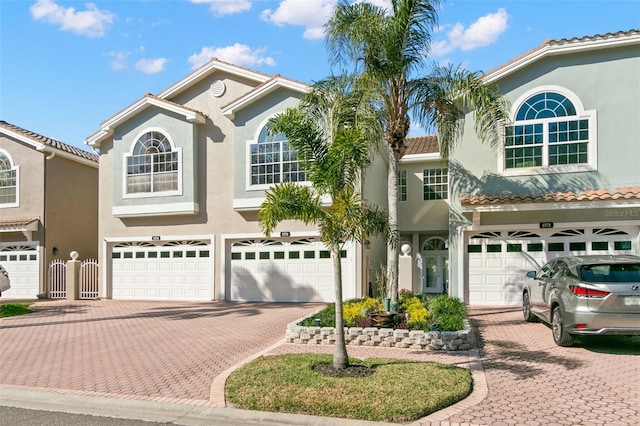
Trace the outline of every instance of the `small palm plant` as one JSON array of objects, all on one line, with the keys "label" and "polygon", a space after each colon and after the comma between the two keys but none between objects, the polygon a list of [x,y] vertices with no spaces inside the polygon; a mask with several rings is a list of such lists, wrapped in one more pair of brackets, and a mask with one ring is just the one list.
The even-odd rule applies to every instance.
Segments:
[{"label": "small palm plant", "polygon": [[396,239],[389,226],[387,213],[367,204],[361,194],[363,171],[370,165],[372,157],[371,150],[381,138],[381,123],[367,90],[355,88],[347,75],[325,79],[313,85],[311,89],[301,100],[298,108],[290,108],[269,120],[270,132],[284,134],[296,153],[311,186],[287,182],[277,184],[268,191],[259,211],[259,223],[265,235],[269,236],[281,221],[291,219],[318,226],[321,239],[331,254],[335,293],[336,343],[334,347],[333,368],[340,369],[348,368],[348,358],[344,336],[342,282],[340,251],[346,242],[355,240],[363,243],[371,235],[382,234],[393,245]]}]

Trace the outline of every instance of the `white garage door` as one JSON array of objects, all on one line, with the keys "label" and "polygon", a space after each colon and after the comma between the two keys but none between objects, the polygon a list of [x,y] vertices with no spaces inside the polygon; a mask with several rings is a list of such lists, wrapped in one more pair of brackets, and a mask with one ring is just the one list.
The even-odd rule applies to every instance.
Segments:
[{"label": "white garage door", "polygon": [[606,254],[638,254],[635,244],[638,230],[628,229],[594,228],[529,231],[502,231],[475,233],[470,235],[467,246],[468,286],[468,304],[476,305],[516,306],[521,304],[521,292],[526,272],[538,269],[547,262],[555,257],[569,255]]},{"label": "white garage door", "polygon": [[32,246],[8,246],[0,247],[0,263],[8,271],[10,279],[11,289],[2,294],[2,298],[35,298],[39,292],[39,264],[37,246]]},{"label": "white garage door", "polygon": [[[333,272],[332,261],[329,253],[321,242],[313,238],[303,238],[295,240],[243,240],[231,244],[231,253],[230,300],[239,301],[317,302],[334,302]],[[343,286],[343,299],[354,298],[356,293],[355,285],[354,246],[349,243],[341,253]]]},{"label": "white garage door", "polygon": [[208,241],[172,241],[159,243],[141,242],[119,243],[112,248],[112,298],[117,299],[194,301],[208,301],[213,299],[213,283],[212,250]]}]

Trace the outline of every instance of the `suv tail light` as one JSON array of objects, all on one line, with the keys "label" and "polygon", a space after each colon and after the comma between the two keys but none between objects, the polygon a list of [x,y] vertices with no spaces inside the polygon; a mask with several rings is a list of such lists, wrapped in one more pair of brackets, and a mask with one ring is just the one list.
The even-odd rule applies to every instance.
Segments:
[{"label": "suv tail light", "polygon": [[580,286],[572,285],[568,287],[574,295],[584,297],[603,298],[610,294],[609,292],[582,287]]}]

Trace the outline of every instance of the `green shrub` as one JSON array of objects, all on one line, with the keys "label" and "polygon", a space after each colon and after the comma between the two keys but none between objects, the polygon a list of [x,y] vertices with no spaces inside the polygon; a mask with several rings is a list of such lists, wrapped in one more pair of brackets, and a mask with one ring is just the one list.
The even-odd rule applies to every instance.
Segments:
[{"label": "green shrub", "polygon": [[433,322],[439,324],[442,331],[455,331],[464,329],[465,325],[464,321],[467,316],[467,309],[463,302],[456,298],[449,297],[448,295],[441,295],[430,300],[429,305],[429,309],[431,313]]},{"label": "green shrub", "polygon": [[[453,298],[446,295],[442,295],[435,297],[422,294],[415,294],[409,291],[403,291],[398,295],[399,311],[408,315],[398,315],[392,327],[413,330],[419,330],[456,331],[464,329],[467,316],[467,307],[457,298]],[[369,313],[384,310],[380,300],[376,298],[345,300],[343,307],[343,318],[345,327],[368,327],[373,325],[368,315]],[[302,321],[299,325],[310,326],[335,327],[335,304],[327,304],[325,309]]]},{"label": "green shrub", "polygon": [[[306,326],[335,327],[335,303],[329,303],[326,308],[318,312],[312,316],[307,318],[299,323],[299,325]],[[320,321],[316,321],[317,318]]]}]

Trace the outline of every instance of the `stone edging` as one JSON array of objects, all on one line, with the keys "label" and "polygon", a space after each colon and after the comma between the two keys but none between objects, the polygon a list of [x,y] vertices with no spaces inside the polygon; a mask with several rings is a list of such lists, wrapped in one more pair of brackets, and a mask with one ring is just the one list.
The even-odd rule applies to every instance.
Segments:
[{"label": "stone edging", "polygon": [[[471,350],[473,346],[473,334],[468,323],[464,330],[449,332],[411,330],[368,327],[364,328],[354,327],[349,328],[345,327],[345,341],[347,345],[362,346],[368,346],[455,351]],[[331,345],[335,343],[335,328],[331,327],[301,326],[297,324],[307,317],[288,324],[285,339],[286,343],[292,343],[314,345]]]}]

